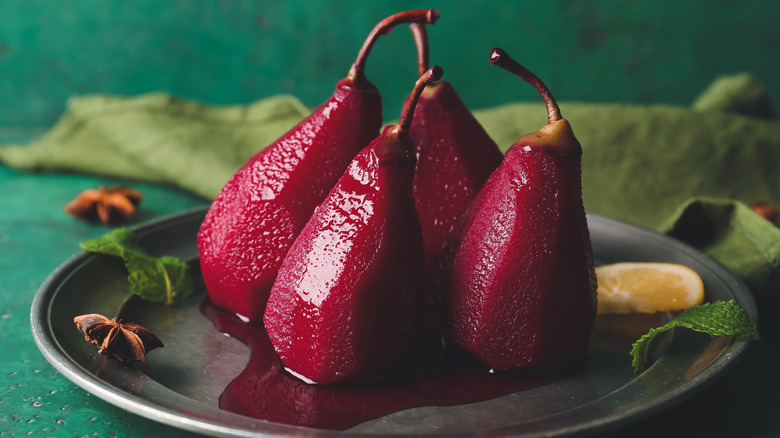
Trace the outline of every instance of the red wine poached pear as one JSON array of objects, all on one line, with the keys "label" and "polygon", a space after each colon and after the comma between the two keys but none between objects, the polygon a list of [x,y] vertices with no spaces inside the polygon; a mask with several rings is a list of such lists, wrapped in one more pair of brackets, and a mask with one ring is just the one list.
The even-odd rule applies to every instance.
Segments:
[{"label": "red wine poached pear", "polygon": [[518,75],[536,88],[544,99],[548,112],[548,124],[538,131],[521,137],[506,153],[503,161],[474,199],[454,235],[445,271],[443,294],[445,320],[444,335],[448,344],[468,352],[494,370],[556,368],[583,359],[596,319],[596,280],[590,239],[581,193],[581,147],[546,86],[535,75],[513,60],[502,49],[492,49],[491,62]]},{"label": "red wine poached pear", "polygon": [[320,384],[346,383],[395,375],[409,361],[422,309],[424,280],[422,236],[412,193],[412,184],[416,159],[408,134],[417,99],[426,85],[441,76],[443,70],[437,66],[424,73],[416,82],[412,96],[405,104],[399,123],[389,126],[356,157],[295,240],[283,262],[270,294],[263,321],[271,341],[285,366],[306,380]]}]

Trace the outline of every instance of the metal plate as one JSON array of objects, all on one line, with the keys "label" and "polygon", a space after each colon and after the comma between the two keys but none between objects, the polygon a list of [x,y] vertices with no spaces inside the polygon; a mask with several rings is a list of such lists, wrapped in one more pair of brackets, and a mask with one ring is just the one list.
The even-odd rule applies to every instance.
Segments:
[{"label": "metal plate", "polygon": [[[215,435],[252,437],[267,436],[369,436],[377,434],[408,435],[446,434],[464,436],[579,436],[600,432],[657,412],[696,392],[726,371],[747,348],[747,342],[728,337],[714,338],[683,329],[666,338],[652,367],[638,376],[632,372],[629,353],[631,342],[652,326],[664,322],[655,317],[600,317],[589,350],[589,362],[584,369],[551,384],[482,402],[448,407],[425,407],[405,410],[338,432],[275,424],[219,410],[218,396],[247,363],[250,352],[245,345],[216,331],[198,308],[206,293],[197,271],[196,235],[206,210],[200,209],[164,218],[135,229],[143,244],[155,255],[175,255],[191,263],[197,275],[195,295],[171,308],[130,298],[124,266],[117,258],[82,253],[68,260],[48,277],[33,300],[31,315],[32,330],[36,343],[47,360],[66,377],[96,396],[136,414],[180,428]],[[594,253],[599,263],[630,261],[652,261],[685,264],[699,273],[703,280],[708,301],[733,299],[756,318],[757,309],[750,293],[740,280],[706,255],[668,237],[594,214],[588,217]],[[99,355],[75,328],[72,317],[87,313],[111,315],[133,313],[133,321],[148,327],[165,340],[165,348],[151,352],[147,364],[132,367]]]}]

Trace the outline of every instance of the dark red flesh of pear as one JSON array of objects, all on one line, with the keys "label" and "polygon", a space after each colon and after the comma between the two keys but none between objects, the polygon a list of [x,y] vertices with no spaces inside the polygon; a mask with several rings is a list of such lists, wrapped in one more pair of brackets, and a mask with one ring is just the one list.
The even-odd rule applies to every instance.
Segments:
[{"label": "dark red flesh of pear", "polygon": [[[574,364],[585,355],[596,314],[596,284],[590,239],[581,193],[581,149],[567,121],[561,118],[558,108],[545,86],[523,68],[521,77],[544,90],[542,94],[548,105],[549,123],[539,131],[522,137],[508,150],[502,163],[475,198],[455,233],[445,272],[444,308],[445,314],[445,338],[447,343],[467,351],[494,370],[559,368]],[[496,64],[515,73],[519,65],[499,49],[494,49],[491,60]]]},{"label": "dark red flesh of pear", "polygon": [[[415,97],[404,105],[404,112],[398,125],[390,126],[357,156],[324,201],[315,211],[287,254],[271,292],[264,318],[265,326],[275,350],[286,368],[305,380],[321,384],[333,384],[366,380],[397,374],[409,359],[423,299],[424,269],[421,232],[412,194],[412,184],[416,159],[407,133],[416,101]],[[427,83],[440,77],[442,70],[435,66],[417,81],[414,92],[418,95]]]},{"label": "dark red flesh of pear", "polygon": [[199,255],[204,281],[213,304],[252,321],[260,321],[278,269],[290,246],[316,207],[328,193],[355,155],[377,136],[382,122],[381,99],[377,89],[365,78],[364,67],[369,51],[378,37],[397,24],[413,22],[433,23],[438,17],[436,10],[414,10],[399,13],[382,20],[370,33],[347,77],[338,82],[335,93],[309,116],[273,143],[255,155],[231,177],[212,204],[198,234]]},{"label": "dark red flesh of pear", "polygon": [[[456,223],[461,217],[476,194],[503,159],[503,153],[462,101],[451,84],[445,80],[429,84],[418,101],[409,134],[418,158],[414,183],[414,194],[423,236],[426,265],[426,298],[429,303],[435,301],[436,290],[446,249]],[[428,69],[428,42],[424,25],[416,23],[411,25],[418,51],[420,74]]]}]

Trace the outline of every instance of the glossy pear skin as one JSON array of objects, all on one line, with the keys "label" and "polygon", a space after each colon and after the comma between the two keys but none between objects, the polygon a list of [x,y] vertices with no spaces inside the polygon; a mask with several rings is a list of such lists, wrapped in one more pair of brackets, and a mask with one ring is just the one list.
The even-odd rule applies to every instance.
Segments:
[{"label": "glossy pear skin", "polygon": [[414,182],[414,196],[423,235],[426,270],[426,295],[428,302],[433,301],[446,248],[456,223],[461,217],[474,197],[491,174],[501,163],[503,155],[495,143],[461,100],[452,85],[445,80],[427,86],[417,104],[409,135],[412,140],[418,159]]},{"label": "glossy pear skin", "polygon": [[507,152],[503,161],[476,197],[456,232],[445,272],[445,337],[448,343],[467,351],[494,370],[552,368],[571,364],[585,355],[596,314],[596,282],[589,234],[581,194],[581,150],[565,118],[517,141]]},{"label": "glossy pear skin", "polygon": [[422,238],[411,189],[416,160],[409,144],[404,147],[397,138],[387,138],[388,129],[357,156],[325,200],[316,210],[287,255],[271,292],[264,320],[270,338],[284,365],[296,374],[319,384],[330,384],[395,374],[408,358],[422,296],[423,280]]},{"label": "glossy pear skin", "polygon": [[198,234],[199,255],[204,281],[213,304],[252,321],[260,321],[278,269],[289,248],[317,205],[322,201],[357,153],[376,137],[381,125],[381,99],[374,85],[358,87],[352,82],[343,80],[338,83],[334,94],[309,116],[273,143],[255,155],[231,177],[211,206]]}]

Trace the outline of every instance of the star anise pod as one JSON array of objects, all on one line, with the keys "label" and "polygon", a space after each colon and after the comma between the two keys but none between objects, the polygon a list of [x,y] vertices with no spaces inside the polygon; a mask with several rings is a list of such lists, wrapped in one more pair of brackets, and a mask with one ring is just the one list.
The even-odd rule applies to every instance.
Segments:
[{"label": "star anise pod", "polygon": [[103,315],[95,314],[86,314],[73,318],[77,328],[84,334],[86,341],[98,347],[98,353],[105,355],[110,355],[123,362],[145,361],[147,352],[159,347],[163,347],[163,344],[152,331],[140,325],[131,323],[123,323],[115,318],[109,319]]},{"label": "star anise pod", "polygon": [[98,189],[86,189],[64,207],[65,212],[80,219],[88,221],[98,219],[104,224],[118,223],[130,217],[135,211],[141,200],[142,196],[139,191],[120,186],[116,186],[109,188],[101,185]]}]

